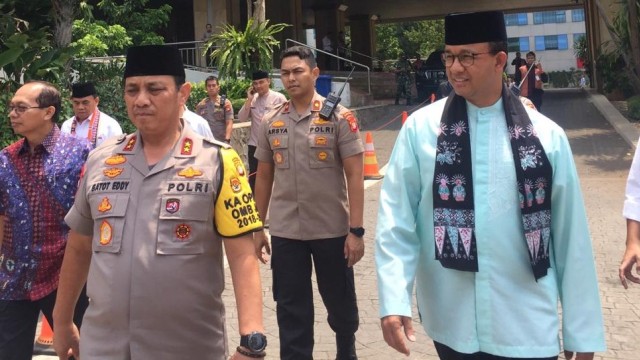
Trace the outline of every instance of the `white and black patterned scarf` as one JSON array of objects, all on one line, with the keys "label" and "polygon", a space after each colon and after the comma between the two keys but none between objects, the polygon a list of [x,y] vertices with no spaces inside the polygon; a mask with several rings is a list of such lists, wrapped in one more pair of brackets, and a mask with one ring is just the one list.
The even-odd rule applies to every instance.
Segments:
[{"label": "white and black patterned scarf", "polygon": [[[477,272],[478,268],[472,175],[472,164],[468,117],[465,99],[452,93],[446,102],[440,125],[440,132],[437,142],[436,162],[433,183],[433,198],[436,257],[444,267],[464,271]],[[551,190],[552,168],[534,128],[520,100],[503,86],[502,95],[504,109],[515,167],[524,235],[534,276],[536,280],[545,276],[550,265],[549,256],[549,247],[551,240]]]}]

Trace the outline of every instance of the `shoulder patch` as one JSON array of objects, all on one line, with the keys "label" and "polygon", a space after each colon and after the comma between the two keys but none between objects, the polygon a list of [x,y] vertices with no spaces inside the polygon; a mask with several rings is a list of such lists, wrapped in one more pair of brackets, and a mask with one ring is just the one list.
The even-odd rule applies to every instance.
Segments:
[{"label": "shoulder patch", "polygon": [[359,128],[358,125],[358,121],[354,114],[349,110],[345,108],[341,110],[339,114],[341,118],[345,119],[349,124],[349,129],[350,127],[351,132],[357,132]]}]

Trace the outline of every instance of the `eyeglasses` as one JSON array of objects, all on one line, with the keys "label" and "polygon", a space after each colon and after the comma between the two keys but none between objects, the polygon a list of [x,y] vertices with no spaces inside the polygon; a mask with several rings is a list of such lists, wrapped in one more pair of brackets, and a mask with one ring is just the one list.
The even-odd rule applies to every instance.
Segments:
[{"label": "eyeglasses", "polygon": [[481,53],[463,53],[455,55],[448,53],[443,53],[441,59],[443,63],[446,67],[451,67],[454,63],[455,59],[457,58],[461,65],[466,67],[474,64],[475,57],[479,55],[485,54],[489,54],[492,52],[485,52]]},{"label": "eyeglasses", "polygon": [[39,109],[43,109],[48,107],[50,106],[34,106],[14,105],[10,104],[7,108],[9,114],[10,113],[15,110],[17,114],[21,115],[22,114],[26,112],[27,110],[36,108]]}]

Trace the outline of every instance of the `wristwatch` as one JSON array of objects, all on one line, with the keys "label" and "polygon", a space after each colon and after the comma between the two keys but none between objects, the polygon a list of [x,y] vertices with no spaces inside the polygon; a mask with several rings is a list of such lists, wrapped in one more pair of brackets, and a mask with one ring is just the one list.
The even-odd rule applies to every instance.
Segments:
[{"label": "wristwatch", "polygon": [[349,232],[357,236],[358,237],[363,237],[365,233],[365,229],[362,227],[350,227],[349,230]]},{"label": "wristwatch", "polygon": [[265,335],[260,332],[254,331],[247,335],[241,335],[240,346],[244,347],[253,353],[261,353],[266,348],[267,344],[267,339]]}]

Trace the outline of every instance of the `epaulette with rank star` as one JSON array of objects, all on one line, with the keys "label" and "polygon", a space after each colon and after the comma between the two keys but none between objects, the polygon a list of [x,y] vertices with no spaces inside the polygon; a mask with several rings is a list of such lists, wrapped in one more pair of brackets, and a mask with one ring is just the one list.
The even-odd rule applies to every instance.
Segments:
[{"label": "epaulette with rank star", "polygon": [[290,102],[288,101],[284,103],[281,106],[282,111],[280,112],[284,114],[289,113],[290,106]]},{"label": "epaulette with rank star", "polygon": [[181,145],[181,155],[191,155],[193,150],[193,140],[187,137],[185,137]]},{"label": "epaulette with rank star", "polygon": [[133,135],[128,141],[127,143],[122,150],[125,151],[129,152],[133,151],[134,148],[137,141],[137,136],[135,135]]},{"label": "epaulette with rank star", "polygon": [[314,100],[312,106],[312,110],[310,111],[320,111],[321,109],[322,104],[321,103],[319,100]]}]

